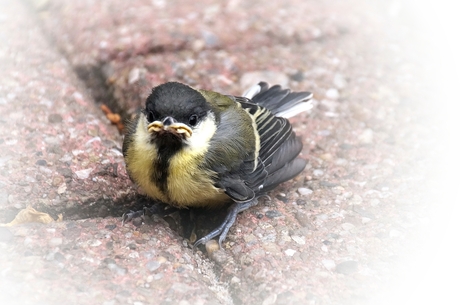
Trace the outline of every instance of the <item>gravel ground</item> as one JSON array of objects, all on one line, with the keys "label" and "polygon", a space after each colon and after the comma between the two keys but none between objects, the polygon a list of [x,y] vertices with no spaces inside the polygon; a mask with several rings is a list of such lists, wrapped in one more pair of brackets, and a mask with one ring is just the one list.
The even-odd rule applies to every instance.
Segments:
[{"label": "gravel ground", "polygon": [[[455,246],[459,202],[455,176],[458,165],[458,150],[455,88],[458,88],[459,48],[456,42],[454,11],[442,1],[434,5],[412,1],[308,1],[292,0],[273,3],[207,0],[199,2],[183,1],[28,1],[11,3],[2,0],[0,18],[0,35],[7,43],[0,46],[0,223],[10,222],[20,210],[30,206],[55,218],[61,213],[64,220],[47,224],[34,223],[0,228],[0,304],[381,304],[454,303],[454,281],[448,280],[458,267],[458,252]],[[147,217],[143,223],[120,224],[120,214],[148,203],[128,178],[120,151],[122,136],[99,108],[102,104],[128,120],[142,104],[151,87],[168,80],[178,80],[199,87],[238,95],[259,79],[315,94],[313,110],[290,120],[305,144],[301,156],[309,161],[305,172],[270,193],[271,198],[240,214],[222,249],[208,254],[204,248],[194,252],[189,248],[177,213],[164,219]],[[197,234],[203,234],[223,211],[198,211]]]}]

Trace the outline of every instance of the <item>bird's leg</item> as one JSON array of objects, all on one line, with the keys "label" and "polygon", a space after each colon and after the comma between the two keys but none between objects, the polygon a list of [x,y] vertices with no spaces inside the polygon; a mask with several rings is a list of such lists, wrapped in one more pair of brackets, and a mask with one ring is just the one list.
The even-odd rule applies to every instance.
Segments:
[{"label": "bird's leg", "polygon": [[182,229],[183,236],[189,239],[190,243],[192,243],[192,244],[197,240],[195,230],[196,232],[196,228],[195,209],[180,209],[179,212],[180,222]]},{"label": "bird's leg", "polygon": [[168,205],[162,204],[164,203],[155,202],[152,206],[148,207],[145,207],[141,210],[135,211],[130,210],[130,211],[123,214],[122,217],[122,225],[127,222],[130,222],[132,219],[144,216],[145,215],[151,215],[155,214],[161,217],[167,216],[168,215],[176,211],[177,209]]},{"label": "bird's leg", "polygon": [[222,249],[222,243],[225,239],[229,230],[234,223],[238,214],[243,211],[258,204],[258,197],[249,201],[243,202],[237,202],[231,205],[225,218],[221,225],[220,225],[215,229],[208,234],[197,241],[195,243],[193,246],[194,250],[199,244],[204,244],[213,238],[219,235],[219,245]]}]

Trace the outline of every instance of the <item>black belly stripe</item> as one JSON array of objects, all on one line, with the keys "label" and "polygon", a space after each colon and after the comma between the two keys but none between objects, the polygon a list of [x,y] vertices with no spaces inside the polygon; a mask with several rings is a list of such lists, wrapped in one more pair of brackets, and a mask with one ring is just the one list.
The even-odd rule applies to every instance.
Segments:
[{"label": "black belly stripe", "polygon": [[164,194],[169,197],[168,192],[168,187],[169,167],[171,158],[181,149],[182,145],[181,140],[177,136],[170,134],[166,133],[155,139],[158,149],[158,154],[157,159],[154,160],[153,163],[154,170],[152,171],[151,180],[160,190]]}]

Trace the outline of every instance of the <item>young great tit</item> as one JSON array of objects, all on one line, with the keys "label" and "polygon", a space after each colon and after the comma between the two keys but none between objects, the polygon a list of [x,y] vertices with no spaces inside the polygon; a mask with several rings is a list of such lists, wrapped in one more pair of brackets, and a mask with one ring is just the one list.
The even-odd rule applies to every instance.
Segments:
[{"label": "young great tit", "polygon": [[[311,92],[292,92],[288,89],[283,89],[278,85],[269,87],[267,83],[262,82],[252,88],[241,97],[226,95],[211,91],[201,90],[176,82],[169,82],[153,88],[144,108],[127,129],[123,144],[123,153],[128,173],[133,181],[139,185],[149,197],[178,208],[199,207],[216,207],[229,204],[228,213],[223,223],[207,235],[198,240],[194,246],[205,243],[218,235],[220,247],[235,220],[237,214],[257,204],[259,198],[280,184],[298,175],[305,167],[306,161],[298,157],[302,147],[302,141],[295,135],[287,118],[311,108],[310,101],[312,97]],[[124,215],[124,220],[130,220],[135,212]]]}]

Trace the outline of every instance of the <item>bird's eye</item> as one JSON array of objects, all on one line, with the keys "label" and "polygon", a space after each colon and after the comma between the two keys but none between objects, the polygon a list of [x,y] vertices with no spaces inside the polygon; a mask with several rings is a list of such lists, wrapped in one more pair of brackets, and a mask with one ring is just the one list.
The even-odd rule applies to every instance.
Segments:
[{"label": "bird's eye", "polygon": [[189,119],[189,123],[191,126],[195,126],[198,122],[198,116],[195,114],[194,114],[190,116]]},{"label": "bird's eye", "polygon": [[153,122],[155,118],[154,113],[152,111],[148,111],[147,114],[147,119],[149,123]]}]

